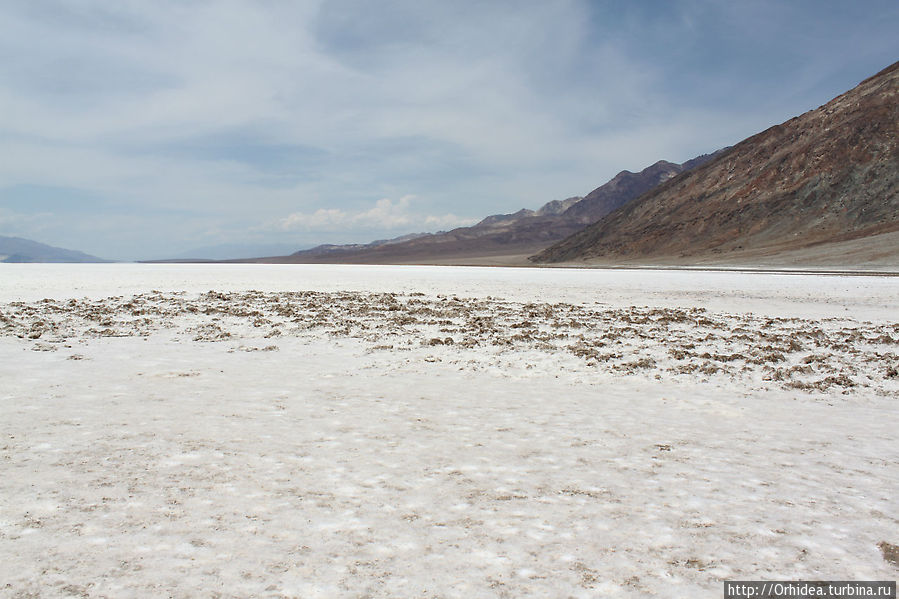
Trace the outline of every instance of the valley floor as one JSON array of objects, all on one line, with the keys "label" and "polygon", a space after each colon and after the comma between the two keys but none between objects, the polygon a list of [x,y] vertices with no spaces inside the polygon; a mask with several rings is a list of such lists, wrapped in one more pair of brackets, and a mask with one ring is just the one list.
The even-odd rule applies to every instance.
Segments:
[{"label": "valley floor", "polygon": [[895,442],[899,376],[899,278],[667,271],[616,271],[402,267],[130,265],[49,266],[4,264],[0,274],[0,460],[0,596],[465,597],[721,596],[723,579],[895,579],[899,565],[886,559],[899,540],[899,454]]}]

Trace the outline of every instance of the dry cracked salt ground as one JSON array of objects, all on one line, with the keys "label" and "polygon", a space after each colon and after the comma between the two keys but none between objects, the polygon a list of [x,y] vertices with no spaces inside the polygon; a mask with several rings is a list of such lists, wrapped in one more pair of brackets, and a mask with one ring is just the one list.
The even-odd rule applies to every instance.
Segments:
[{"label": "dry cracked salt ground", "polygon": [[899,280],[696,273],[553,273],[520,270],[484,277],[492,269],[231,269],[177,267],[148,271],[119,265],[109,269],[49,267],[3,271],[0,278],[0,556],[1,596],[440,597],[719,596],[723,579],[895,579],[897,570],[886,548],[899,543],[899,462],[895,443],[899,328],[895,319]]}]

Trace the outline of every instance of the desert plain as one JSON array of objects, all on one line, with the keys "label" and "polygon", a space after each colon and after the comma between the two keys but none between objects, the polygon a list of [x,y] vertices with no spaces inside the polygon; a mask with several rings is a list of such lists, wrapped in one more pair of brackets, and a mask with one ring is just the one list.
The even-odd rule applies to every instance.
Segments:
[{"label": "desert plain", "polygon": [[300,265],[0,265],[0,597],[204,596],[209,597],[720,597],[723,579],[896,579],[899,538],[899,417],[899,277],[733,271]]}]

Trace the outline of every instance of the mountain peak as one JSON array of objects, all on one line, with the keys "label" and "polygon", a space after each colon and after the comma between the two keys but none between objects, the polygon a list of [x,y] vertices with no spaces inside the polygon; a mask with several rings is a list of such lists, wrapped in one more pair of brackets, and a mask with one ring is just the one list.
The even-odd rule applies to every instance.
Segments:
[{"label": "mountain peak", "polygon": [[572,205],[563,215],[586,225],[597,221],[646,192],[681,173],[696,167],[719,153],[715,153],[695,158],[681,165],[664,160],[660,160],[637,173],[626,170],[620,172],[608,182],[589,193],[583,200]]}]

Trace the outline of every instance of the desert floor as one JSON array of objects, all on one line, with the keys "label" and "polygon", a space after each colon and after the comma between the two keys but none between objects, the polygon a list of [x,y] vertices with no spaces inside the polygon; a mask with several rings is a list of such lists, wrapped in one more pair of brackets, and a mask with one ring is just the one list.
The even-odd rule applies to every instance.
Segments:
[{"label": "desert floor", "polygon": [[899,278],[682,271],[239,265],[0,265],[0,597],[208,596],[213,597],[721,597],[723,579],[896,579],[899,565],[886,559],[899,540],[899,371]]}]

